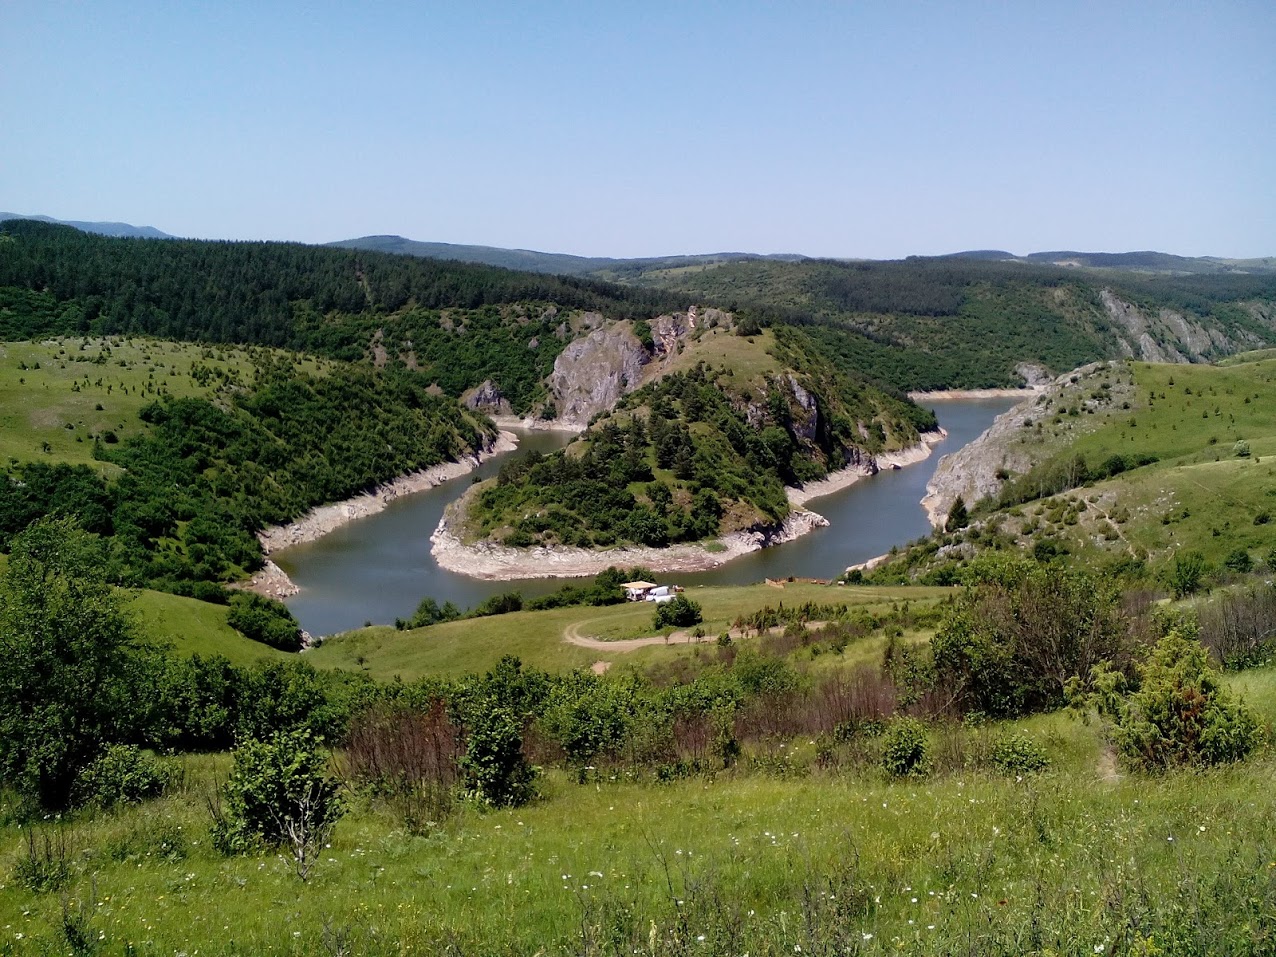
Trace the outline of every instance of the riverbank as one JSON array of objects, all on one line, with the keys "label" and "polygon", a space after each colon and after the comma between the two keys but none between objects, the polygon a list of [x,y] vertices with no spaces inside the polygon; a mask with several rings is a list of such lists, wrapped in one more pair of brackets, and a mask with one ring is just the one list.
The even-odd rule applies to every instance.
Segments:
[{"label": "riverbank", "polygon": [[[454,462],[447,462],[401,476],[377,487],[372,491],[335,503],[315,508],[299,519],[286,525],[268,527],[257,534],[265,555],[299,544],[314,541],[351,522],[379,513],[399,497],[432,488],[472,471],[487,459],[518,449],[518,437],[502,429],[489,447]],[[239,587],[275,598],[284,598],[297,594],[300,590],[277,564],[267,560],[262,569]]]},{"label": "riverbank", "polygon": [[467,544],[453,531],[460,516],[465,513],[469,491],[448,507],[431,539],[433,556],[441,569],[488,581],[510,581],[534,578],[585,577],[596,575],[609,567],[645,566],[656,572],[707,572],[746,554],[793,540],[830,523],[821,515],[802,506],[809,500],[838,492],[885,468],[900,468],[925,460],[947,435],[942,429],[921,435],[921,441],[909,448],[875,457],[870,466],[853,466],[837,471],[822,480],[786,490],[793,510],[783,523],[775,526],[759,526],[727,535],[711,542],[658,548],[631,546],[600,551],[575,547],[546,546],[514,548],[485,541]]},{"label": "riverbank", "polygon": [[452,530],[452,523],[465,507],[465,495],[449,506],[431,539],[433,556],[441,568],[470,577],[490,581],[510,581],[534,578],[574,578],[595,576],[610,567],[644,566],[656,572],[695,572],[711,570],[751,552],[795,539],[829,523],[822,515],[805,509],[794,510],[782,523],[739,531],[707,543],[676,545],[660,548],[641,546],[624,546],[600,551],[575,547],[541,546],[530,548],[514,548],[485,541],[466,545]]},{"label": "riverbank", "polygon": [[925,392],[908,392],[908,397],[915,402],[1001,398],[1027,398],[1032,397],[1044,391],[1044,387],[962,390],[941,390]]},{"label": "riverbank", "polygon": [[502,430],[515,428],[530,431],[536,431],[559,432],[577,435],[586,430],[583,425],[563,422],[559,420],[546,420],[531,416],[525,418],[509,415],[489,416],[496,426]]},{"label": "riverbank", "polygon": [[883,453],[873,458],[871,466],[851,466],[829,474],[826,478],[799,487],[790,487],[786,489],[788,499],[791,504],[800,506],[813,499],[839,492],[884,469],[901,468],[924,460],[930,456],[934,447],[946,438],[947,432],[941,428],[933,432],[922,433],[918,444],[896,452]]}]

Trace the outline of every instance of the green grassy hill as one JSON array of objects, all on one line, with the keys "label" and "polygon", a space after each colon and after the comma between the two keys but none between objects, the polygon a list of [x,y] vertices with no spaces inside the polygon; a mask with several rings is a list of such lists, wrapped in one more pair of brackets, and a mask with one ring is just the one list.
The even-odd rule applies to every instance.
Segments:
[{"label": "green grassy hill", "polygon": [[[1090,562],[1134,562],[1155,570],[1164,568],[1182,551],[1197,551],[1218,571],[1230,560],[1239,569],[1275,561],[1276,467],[1276,361],[1266,351],[1239,357],[1223,366],[1131,363],[1130,409],[1109,408],[1063,442],[1037,441],[1034,429],[1062,429],[1079,404],[1065,400],[1033,412],[1037,419],[1021,440],[1024,449],[1045,452],[1025,474],[1010,477],[1000,496],[988,499],[975,510],[976,520],[963,532],[935,538],[905,551],[873,576],[879,580],[897,580],[901,574],[923,577],[986,548],[1029,548],[1047,556],[1060,551]],[[1108,471],[1115,455],[1130,463],[1149,456],[1156,462],[1039,499],[1030,490],[1039,483],[1047,488],[1080,460],[1086,463],[1079,475]]]},{"label": "green grassy hill", "polygon": [[37,459],[52,462],[93,465],[111,471],[114,467],[94,459],[94,439],[112,443],[142,434],[148,426],[138,417],[142,409],[162,396],[212,398],[250,386],[259,363],[288,359],[298,371],[323,376],[332,364],[271,349],[202,345],[120,336],[62,336],[35,341],[0,343],[0,461]]}]

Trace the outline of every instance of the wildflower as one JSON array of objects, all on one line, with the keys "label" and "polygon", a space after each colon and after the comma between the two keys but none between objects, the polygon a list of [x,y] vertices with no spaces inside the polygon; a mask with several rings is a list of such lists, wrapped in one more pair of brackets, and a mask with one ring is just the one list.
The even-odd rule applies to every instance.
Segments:
[{"label": "wildflower", "polygon": [[862,934],[862,938],[865,942],[872,940],[874,935],[872,933],[864,932]]}]

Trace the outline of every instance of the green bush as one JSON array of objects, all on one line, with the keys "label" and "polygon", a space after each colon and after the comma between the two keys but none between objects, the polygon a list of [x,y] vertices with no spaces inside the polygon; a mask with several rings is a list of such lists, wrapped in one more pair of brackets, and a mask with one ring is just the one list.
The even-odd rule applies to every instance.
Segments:
[{"label": "green bush", "polygon": [[173,778],[173,770],[170,765],[132,745],[112,745],[80,774],[76,789],[76,803],[106,808],[122,803],[137,803],[147,798],[160,795]]},{"label": "green bush", "polygon": [[522,728],[514,713],[507,707],[492,706],[474,708],[469,722],[466,752],[459,762],[467,795],[479,804],[490,807],[515,807],[526,803],[534,797],[536,771],[527,760],[522,747]]},{"label": "green bush", "polygon": [[1199,551],[1189,550],[1176,555],[1166,574],[1166,581],[1173,593],[1174,599],[1179,599],[1195,593],[1205,585],[1209,570],[1206,560]]},{"label": "green bush", "polygon": [[1045,770],[1050,765],[1050,759],[1044,748],[1022,732],[1003,737],[994,747],[992,754],[992,761],[995,767],[1004,774],[1017,776]]},{"label": "green bush", "polygon": [[227,618],[227,623],[246,637],[284,651],[299,651],[302,646],[301,632],[297,622],[285,605],[280,601],[252,593],[240,592],[230,598],[230,608]]},{"label": "green bush", "polygon": [[882,767],[893,777],[922,776],[930,771],[930,746],[925,726],[918,719],[904,717],[893,721],[882,737]]},{"label": "green bush", "polygon": [[653,616],[653,628],[658,630],[668,626],[677,627],[687,627],[700,623],[702,619],[702,610],[699,604],[683,595],[679,594],[670,601],[656,604],[656,608]]},{"label": "green bush", "polygon": [[1111,721],[1116,748],[1131,766],[1144,771],[1159,771],[1181,766],[1211,766],[1244,760],[1262,741],[1262,728],[1251,711],[1233,699],[1221,683],[1219,674],[1209,664],[1207,651],[1193,636],[1174,629],[1157,643],[1148,660],[1139,667],[1140,683],[1137,689],[1127,694],[1123,676],[1109,669],[1099,669],[1095,679],[1095,704]]},{"label": "green bush", "polygon": [[223,790],[224,810],[213,825],[213,844],[224,853],[245,853],[261,848],[301,842],[321,845],[343,812],[338,782],[326,775],[328,755],[306,731],[279,732],[267,740],[249,739],[235,749],[233,770]]}]

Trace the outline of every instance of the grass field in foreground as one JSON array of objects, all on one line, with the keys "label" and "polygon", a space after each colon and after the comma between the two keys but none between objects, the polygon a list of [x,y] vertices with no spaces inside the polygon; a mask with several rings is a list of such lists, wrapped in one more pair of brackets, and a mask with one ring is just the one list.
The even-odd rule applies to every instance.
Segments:
[{"label": "grass field in foreground", "polygon": [[[1276,944],[1276,858],[1272,857],[1271,822],[1276,816],[1275,763],[1269,753],[1237,768],[1154,778],[1116,774],[1103,766],[1098,729],[1060,714],[1015,724],[1048,748],[1055,768],[1021,779],[962,769],[933,778],[890,782],[874,767],[823,771],[797,763],[782,776],[755,768],[663,784],[603,779],[580,786],[555,773],[542,780],[542,797],[525,808],[484,813],[465,809],[418,837],[406,832],[393,812],[357,795],[307,884],[277,855],[224,858],[211,851],[202,791],[228,768],[224,757],[188,759],[185,788],[152,804],[65,825],[72,878],[63,893],[32,893],[6,874],[0,881],[0,954],[65,953],[65,914],[101,954],[704,954],[1054,954],[1263,954]],[[23,855],[25,831],[8,823],[0,828],[0,857],[10,866]],[[1246,673],[1237,682],[1270,702],[1276,689],[1276,671]],[[964,733],[998,736],[1009,727]]]},{"label": "grass field in foreground", "polygon": [[[373,627],[329,638],[304,656],[316,667],[362,669],[381,681],[398,677],[409,682],[428,674],[458,674],[487,671],[505,654],[517,655],[529,666],[556,671],[589,666],[596,662],[640,665],[688,653],[686,644],[657,644],[631,651],[580,647],[563,640],[568,628],[583,637],[617,641],[653,636],[651,603],[628,603],[609,607],[574,607],[536,612],[525,612],[446,623],[411,631]],[[951,589],[911,587],[842,587],[787,583],[783,588],[763,585],[692,588],[686,594],[702,605],[704,618],[701,628],[710,637],[727,630],[737,617],[771,606],[811,603],[862,606],[871,610],[886,610],[894,603],[911,602],[919,608],[949,596]]]}]

